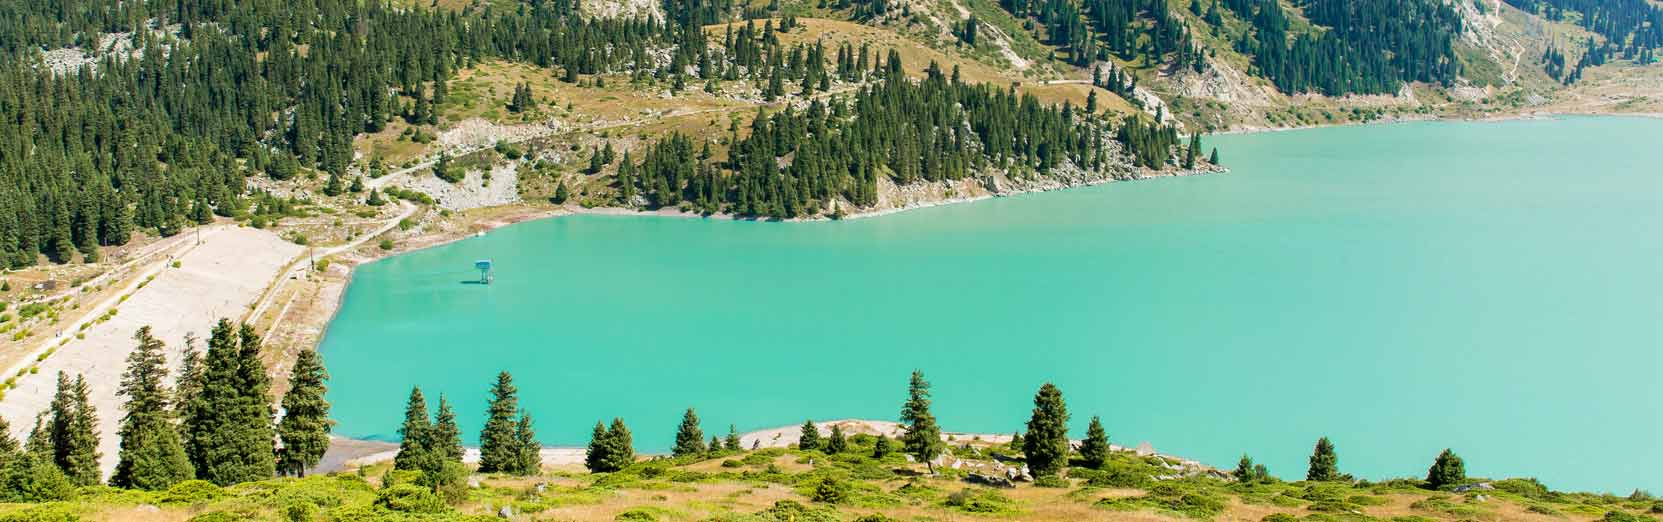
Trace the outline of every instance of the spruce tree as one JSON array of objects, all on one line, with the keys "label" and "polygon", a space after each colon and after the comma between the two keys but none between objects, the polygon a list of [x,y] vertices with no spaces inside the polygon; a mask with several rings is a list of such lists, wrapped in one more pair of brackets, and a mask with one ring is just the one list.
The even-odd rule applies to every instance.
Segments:
[{"label": "spruce tree", "polygon": [[143,326],[133,336],[139,345],[129,355],[118,394],[125,397],[124,414],[118,433],[120,440],[119,460],[110,482],[112,486],[131,489],[160,490],[194,477],[194,473],[174,423],[173,405],[165,384],[166,372],[162,342],[152,337],[150,326]]},{"label": "spruce tree", "polygon": [[801,427],[799,441],[799,449],[805,450],[815,450],[820,448],[820,438],[817,426],[810,420],[805,420],[805,422]]},{"label": "spruce tree", "polygon": [[78,375],[71,381],[65,372],[58,373],[57,390],[50,407],[51,417],[49,428],[52,461],[61,469],[68,480],[76,486],[96,485],[102,482],[101,473],[98,463],[100,456],[97,448],[99,435],[96,430],[96,415],[88,399],[88,391],[84,378]]},{"label": "spruce tree", "polygon": [[517,390],[513,385],[511,375],[505,371],[499,374],[491,390],[492,397],[487,410],[487,418],[479,436],[481,452],[479,467],[480,473],[511,472],[516,471],[518,455],[517,441],[515,436],[516,424],[515,415],[518,411]]},{"label": "spruce tree", "polygon": [[874,444],[874,448],[872,458],[877,459],[882,459],[890,453],[891,449],[891,444],[889,439],[886,435],[880,434],[877,438]]},{"label": "spruce tree", "polygon": [[1341,479],[1337,466],[1337,458],[1335,447],[1327,437],[1320,437],[1309,460],[1309,465],[1306,480],[1311,481],[1331,481]]},{"label": "spruce tree", "polygon": [[464,450],[462,445],[461,434],[454,410],[443,395],[441,394],[431,431],[427,440],[429,444],[428,450],[435,460],[459,464],[463,462]]},{"label": "spruce tree", "polygon": [[568,188],[562,179],[557,186],[555,193],[551,200],[553,203],[560,204],[565,204],[570,198],[570,193]]},{"label": "spruce tree", "polygon": [[1092,469],[1101,469],[1108,460],[1110,448],[1107,435],[1098,417],[1094,416],[1089,424],[1087,434],[1080,447],[1079,451],[1086,467]]},{"label": "spruce tree", "polygon": [[679,457],[695,455],[700,455],[706,452],[702,431],[699,425],[699,420],[693,408],[688,408],[685,412],[677,431],[674,445],[672,449],[672,456]]},{"label": "spruce tree", "polygon": [[334,421],[329,418],[330,405],[326,398],[328,376],[321,359],[315,350],[303,350],[298,355],[290,376],[290,388],[282,400],[283,417],[276,428],[283,447],[278,464],[279,471],[288,475],[302,477],[306,470],[316,466],[329,446],[329,435]]},{"label": "spruce tree", "polygon": [[1221,165],[1218,151],[1216,147],[1211,150],[1209,163],[1213,165]]},{"label": "spruce tree", "polygon": [[541,462],[541,445],[536,439],[530,414],[522,411],[516,423],[514,436],[515,448],[513,468],[510,472],[519,475],[535,475],[540,472]]},{"label": "spruce tree", "polygon": [[1450,449],[1445,448],[1437,457],[1434,463],[1429,469],[1426,480],[1429,486],[1434,489],[1439,489],[1460,484],[1466,480],[1463,460]]},{"label": "spruce tree", "polygon": [[1252,482],[1256,477],[1253,461],[1248,455],[1244,453],[1238,463],[1237,467],[1232,471],[1232,475],[1238,482],[1245,483]]},{"label": "spruce tree", "polygon": [[924,378],[921,371],[915,370],[911,375],[909,386],[909,397],[903,407],[900,417],[905,433],[902,437],[902,444],[905,451],[915,457],[918,461],[926,463],[927,468],[933,475],[933,461],[945,449],[945,444],[941,439],[941,432],[931,411],[930,385]]},{"label": "spruce tree", "polygon": [[833,424],[825,445],[825,453],[830,454],[836,454],[844,452],[847,448],[847,441],[844,433],[839,424]]},{"label": "spruce tree", "polygon": [[737,433],[736,428],[733,424],[730,424],[730,429],[725,439],[724,448],[731,451],[738,451],[743,450],[739,434]]},{"label": "spruce tree", "polygon": [[1051,383],[1045,383],[1035,395],[1033,412],[1027,425],[1028,429],[1024,441],[1024,451],[1029,469],[1035,477],[1046,477],[1056,475],[1066,463],[1069,449],[1067,434],[1067,424],[1069,416],[1060,390]]},{"label": "spruce tree", "polygon": [[265,367],[259,358],[260,341],[250,325],[234,327],[229,320],[221,319],[213,329],[203,366],[200,390],[190,405],[186,421],[186,451],[199,478],[222,486],[270,478],[277,473],[274,450],[275,432],[272,423],[273,415]]},{"label": "spruce tree", "polygon": [[429,423],[429,414],[424,397],[419,387],[413,387],[407,401],[404,421],[399,431],[401,438],[399,450],[394,459],[394,470],[421,470],[428,466],[429,454],[428,450],[431,427]]},{"label": "spruce tree", "polygon": [[180,367],[177,374],[174,394],[176,414],[181,420],[176,427],[180,434],[181,441],[187,443],[187,456],[189,439],[186,429],[191,406],[199,394],[202,387],[203,363],[202,354],[196,347],[197,338],[191,333],[187,333],[184,340],[185,345],[181,357]]},{"label": "spruce tree", "polygon": [[597,420],[592,432],[590,440],[586,448],[585,461],[585,467],[592,473],[611,472],[616,470],[607,467],[608,452],[610,448],[607,429],[601,421]]},{"label": "spruce tree", "polygon": [[603,466],[607,469],[615,471],[624,469],[633,464],[635,460],[633,445],[632,434],[621,418],[614,418],[607,432],[606,457],[603,461]]}]

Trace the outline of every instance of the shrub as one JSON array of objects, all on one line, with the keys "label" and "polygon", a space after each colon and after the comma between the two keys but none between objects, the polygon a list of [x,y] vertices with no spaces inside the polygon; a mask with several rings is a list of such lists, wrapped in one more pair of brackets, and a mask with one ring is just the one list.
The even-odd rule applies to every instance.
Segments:
[{"label": "shrub", "polygon": [[1066,479],[1054,476],[1040,476],[1034,482],[1035,487],[1050,488],[1068,488],[1072,484]]},{"label": "shrub", "polygon": [[6,514],[0,516],[0,522],[77,522],[81,520],[80,516],[66,506],[49,504],[45,505],[32,506],[26,509]]},{"label": "shrub", "polygon": [[312,503],[306,502],[297,502],[289,504],[285,509],[284,514],[285,519],[289,522],[311,522],[317,518],[319,510],[317,506]]},{"label": "shrub", "polygon": [[980,488],[966,488],[949,495],[944,502],[945,506],[955,508],[968,513],[1006,513],[1014,511],[1013,502],[1001,494],[990,489]]},{"label": "shrub", "polygon": [[241,522],[250,519],[245,515],[241,515],[223,511],[216,511],[198,515],[189,519],[189,522]]},{"label": "shrub", "polygon": [[16,458],[5,467],[4,488],[0,490],[0,498],[12,502],[44,502],[69,499],[74,493],[73,487],[56,465],[28,456]]},{"label": "shrub", "polygon": [[630,509],[616,515],[613,519],[619,522],[657,522],[657,517],[650,512],[642,509]]},{"label": "shrub", "polygon": [[412,513],[441,513],[448,510],[448,506],[438,496],[428,489],[412,484],[399,484],[389,487],[385,487],[379,492],[374,504],[392,511]]},{"label": "shrub", "polygon": [[1274,513],[1264,517],[1261,522],[1296,522],[1297,518],[1291,515],[1284,513]]},{"label": "shrub", "polygon": [[849,497],[849,486],[841,481],[831,477],[827,477],[822,479],[816,484],[812,493],[810,499],[815,502],[834,504],[842,503],[847,501]]},{"label": "shrub", "polygon": [[886,516],[882,514],[868,514],[855,519],[855,522],[898,522],[897,520]]},{"label": "shrub", "polygon": [[384,238],[379,241],[378,245],[381,250],[386,251],[391,251],[394,247],[394,242],[390,239]]},{"label": "shrub", "polygon": [[1654,522],[1648,517],[1637,515],[1622,511],[1616,510],[1612,510],[1606,512],[1601,519],[1602,522]]},{"label": "shrub", "polygon": [[777,502],[770,508],[757,513],[757,517],[768,521],[791,522],[840,522],[840,518],[835,510],[824,508],[810,508],[794,501],[788,500],[782,500]]}]

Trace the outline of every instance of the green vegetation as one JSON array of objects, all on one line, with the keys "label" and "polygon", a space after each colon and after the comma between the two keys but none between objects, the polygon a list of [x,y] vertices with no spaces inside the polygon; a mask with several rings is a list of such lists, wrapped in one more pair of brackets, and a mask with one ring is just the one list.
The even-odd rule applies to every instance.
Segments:
[{"label": "green vegetation", "polygon": [[1337,469],[1337,457],[1334,445],[1327,437],[1323,437],[1318,440],[1309,461],[1309,465],[1306,477],[1307,481],[1331,481],[1340,480],[1342,476]]},{"label": "green vegetation", "polygon": [[1023,452],[1030,470],[1036,478],[1054,476],[1066,465],[1069,452],[1069,443],[1067,435],[1067,424],[1069,417],[1060,390],[1051,383],[1045,383],[1035,395],[1032,415],[1027,424],[1027,432],[1024,437]]},{"label": "green vegetation", "polygon": [[120,459],[110,481],[111,486],[134,489],[161,490],[195,477],[195,472],[176,427],[175,405],[165,384],[166,372],[162,342],[152,337],[150,328],[146,326],[137,331],[134,337],[139,346],[129,355],[119,394],[127,398],[123,420],[117,435],[121,442]]}]

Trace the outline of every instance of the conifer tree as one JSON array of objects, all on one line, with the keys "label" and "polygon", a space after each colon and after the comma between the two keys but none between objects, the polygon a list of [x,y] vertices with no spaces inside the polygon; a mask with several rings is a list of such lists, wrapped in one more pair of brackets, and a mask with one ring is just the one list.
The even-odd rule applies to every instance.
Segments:
[{"label": "conifer tree", "polygon": [[1023,448],[1025,443],[1020,432],[1013,432],[1009,446],[1013,449],[1019,451]]},{"label": "conifer tree", "polygon": [[165,384],[166,372],[162,342],[152,337],[150,326],[143,326],[134,334],[139,346],[129,354],[118,395],[126,397],[124,416],[118,432],[120,439],[119,461],[111,478],[111,486],[133,489],[161,490],[195,476],[174,421],[173,403]]},{"label": "conifer tree", "polygon": [[1218,151],[1216,147],[1212,148],[1209,160],[1209,163],[1213,165],[1221,165]]},{"label": "conifer tree", "polygon": [[722,440],[713,434],[707,447],[707,454],[717,453],[723,451]]},{"label": "conifer tree", "polygon": [[49,419],[50,411],[42,411],[37,414],[34,425],[25,441],[24,452],[42,462],[50,464],[55,468],[54,453],[51,439]]},{"label": "conifer tree", "polygon": [[847,441],[841,426],[837,424],[833,424],[825,445],[825,452],[828,454],[836,454],[844,452],[847,448]]},{"label": "conifer tree", "polygon": [[541,444],[536,440],[531,415],[522,411],[516,423],[514,436],[515,450],[512,473],[519,475],[534,475],[540,473],[541,457]]},{"label": "conifer tree", "polygon": [[1050,383],[1045,383],[1035,395],[1032,415],[1027,425],[1028,429],[1024,439],[1024,451],[1029,468],[1035,477],[1055,476],[1066,463],[1069,447],[1067,436],[1067,423],[1069,418],[1063,398],[1059,389]]},{"label": "conifer tree", "polygon": [[76,486],[96,485],[103,481],[98,464],[100,456],[97,448],[99,435],[96,430],[96,415],[88,399],[88,390],[83,377],[77,375],[72,382],[65,372],[58,373],[57,390],[50,407],[49,439],[52,450],[52,461],[61,469],[68,480]]},{"label": "conifer tree", "polygon": [[621,418],[614,418],[607,432],[606,456],[603,462],[605,468],[614,471],[621,470],[633,464],[635,460],[633,445],[632,434]]},{"label": "conifer tree", "polygon": [[200,380],[200,389],[190,404],[186,421],[186,451],[199,478],[222,486],[273,477],[276,472],[272,402],[269,397],[269,383],[264,365],[259,358],[260,340],[249,325],[234,327],[229,320],[221,319],[213,329]]},{"label": "conifer tree", "polygon": [[1332,481],[1341,479],[1337,466],[1337,457],[1335,447],[1327,437],[1320,437],[1309,460],[1309,465],[1306,480],[1311,481]]},{"label": "conifer tree", "polygon": [[933,475],[933,461],[945,448],[945,444],[941,439],[941,434],[935,418],[931,412],[930,385],[924,378],[921,371],[915,370],[911,375],[909,385],[909,397],[903,407],[900,417],[905,433],[902,437],[902,444],[905,451],[915,457],[918,461],[926,463],[927,468]]},{"label": "conifer tree", "polygon": [[429,421],[429,412],[419,387],[413,387],[408,398],[404,421],[399,431],[401,438],[399,450],[394,459],[394,470],[421,470],[427,465],[428,453],[428,440],[431,428]]},{"label": "conifer tree", "polygon": [[706,452],[702,431],[699,425],[699,420],[693,408],[688,408],[679,426],[672,451],[672,455],[676,457],[695,455],[700,455]]},{"label": "conifer tree", "polygon": [[1238,463],[1237,467],[1232,471],[1232,475],[1238,482],[1245,483],[1251,482],[1255,480],[1256,476],[1254,469],[1254,464],[1252,460],[1248,455],[1244,453]]},{"label": "conifer tree", "polygon": [[427,440],[429,444],[428,450],[433,456],[435,460],[460,464],[463,460],[464,454],[460,431],[453,408],[445,397],[441,394],[430,434]]},{"label": "conifer tree", "polygon": [[570,193],[568,188],[562,179],[557,186],[555,193],[552,199],[552,202],[558,204],[565,204],[570,198]]},{"label": "conifer tree", "polygon": [[724,449],[732,451],[738,451],[743,450],[739,434],[737,433],[736,428],[733,424],[730,424],[730,429],[724,441]]},{"label": "conifer tree", "polygon": [[1086,467],[1093,469],[1101,469],[1108,460],[1110,448],[1107,435],[1098,417],[1094,416],[1089,424],[1087,434],[1080,447],[1079,451]]},{"label": "conifer tree", "polygon": [[801,427],[799,441],[799,449],[805,450],[815,450],[820,448],[820,437],[818,427],[810,420],[805,420],[805,422]]},{"label": "conifer tree", "polygon": [[1463,460],[1450,449],[1446,449],[1439,454],[1434,463],[1429,469],[1426,481],[1431,488],[1439,489],[1460,484],[1466,480]]},{"label": "conifer tree", "polygon": [[328,376],[321,359],[315,350],[303,350],[298,355],[290,376],[290,389],[282,398],[283,419],[278,423],[277,431],[283,446],[278,465],[280,472],[297,477],[304,476],[305,470],[314,467],[321,459],[329,444],[329,435],[334,421],[329,418],[330,405],[326,399],[327,388],[325,384]]},{"label": "conifer tree", "polygon": [[881,459],[888,455],[892,450],[890,440],[886,435],[880,434],[874,442],[874,448],[872,458],[877,459]]},{"label": "conifer tree", "polygon": [[45,411],[37,416],[36,423],[23,450],[19,451],[16,440],[11,439],[9,425],[0,419],[0,501],[18,503],[48,502],[68,499],[74,492],[74,487],[52,461],[48,430],[44,422]]},{"label": "conifer tree", "polygon": [[607,467],[608,452],[610,445],[606,426],[598,419],[592,431],[590,440],[586,448],[585,461],[585,467],[592,473],[596,473],[618,471]]},{"label": "conifer tree", "polygon": [[517,390],[513,384],[511,375],[505,371],[499,374],[491,390],[492,397],[487,410],[487,420],[479,436],[481,452],[479,471],[483,473],[494,473],[499,472],[510,473],[517,472],[519,447],[516,435],[516,421],[515,416],[518,411]]}]

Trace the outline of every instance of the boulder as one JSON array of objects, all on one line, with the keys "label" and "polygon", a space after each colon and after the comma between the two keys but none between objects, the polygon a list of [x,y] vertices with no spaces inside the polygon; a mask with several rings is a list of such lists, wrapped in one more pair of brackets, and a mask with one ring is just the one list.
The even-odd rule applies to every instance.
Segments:
[{"label": "boulder", "polygon": [[510,506],[504,505],[498,510],[497,514],[498,518],[505,519],[509,519],[514,516],[513,510]]},{"label": "boulder", "polygon": [[1010,479],[1003,477],[985,475],[978,473],[971,473],[966,476],[965,481],[970,483],[999,488],[1014,488],[1015,484]]}]

